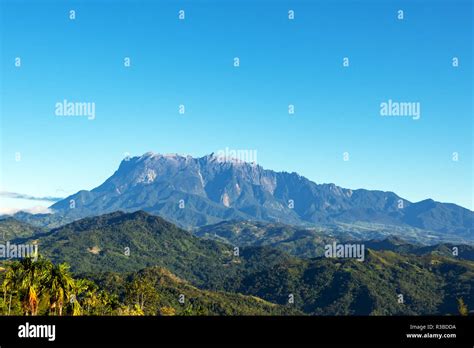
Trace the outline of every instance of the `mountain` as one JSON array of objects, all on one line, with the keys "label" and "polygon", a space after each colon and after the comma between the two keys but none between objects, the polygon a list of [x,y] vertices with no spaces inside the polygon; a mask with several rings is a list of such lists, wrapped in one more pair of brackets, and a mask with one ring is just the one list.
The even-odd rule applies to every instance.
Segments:
[{"label": "mountain", "polygon": [[279,223],[268,223],[256,221],[226,221],[211,225],[204,226],[195,231],[194,235],[207,239],[211,239],[233,245],[245,247],[266,246],[278,249],[295,256],[308,258],[320,256],[324,255],[324,246],[342,239],[328,233],[327,229],[312,227],[302,227],[286,225]]},{"label": "mountain", "polygon": [[18,220],[13,217],[5,217],[0,219],[0,242],[12,240],[16,238],[23,238],[30,237],[38,233],[44,232],[45,230],[41,228],[33,226],[27,223]]},{"label": "mountain", "polygon": [[[308,314],[323,315],[381,315],[456,314],[457,298],[462,297],[470,308],[474,307],[474,262],[469,260],[472,249],[463,249],[463,257],[447,257],[435,247],[420,252],[424,246],[410,246],[396,239],[372,242],[374,250],[367,246],[363,263],[352,258],[299,258],[269,246],[249,246],[236,249],[228,244],[199,238],[159,217],[140,211],[133,213],[117,212],[79,220],[56,229],[24,239],[16,239],[18,243],[38,241],[40,253],[56,263],[68,262],[75,274],[94,279],[107,272],[117,273],[123,278],[128,274],[155,267],[167,269],[188,284],[203,291],[222,292],[256,297],[275,304],[288,307],[286,314],[301,312]],[[401,293],[405,303],[398,303],[397,297]],[[130,255],[125,254],[125,247],[130,247]],[[398,252],[384,249],[403,248]],[[287,302],[291,294],[295,303]],[[233,295],[224,295],[229,302]]]},{"label": "mountain", "polygon": [[225,160],[213,154],[199,158],[148,153],[142,156],[124,159],[117,171],[101,185],[90,191],[83,190],[52,205],[50,209],[63,217],[66,221],[120,210],[129,212],[141,210],[156,214],[187,228],[212,224],[227,220],[252,220],[283,223],[291,225],[324,225],[338,223],[356,223],[363,222],[420,229],[433,232],[435,237],[440,234],[471,241],[473,237],[474,212],[456,205],[436,202],[429,200],[413,203],[391,192],[345,189],[332,184],[317,184],[295,173],[279,172],[264,169],[259,165],[229,159]]},{"label": "mountain", "polygon": [[[474,262],[435,255],[418,256],[397,254],[391,251],[375,251],[368,248],[364,263],[353,259],[342,259],[320,258],[305,260],[295,258],[253,273],[245,275],[237,282],[231,283],[233,287],[226,290],[257,296],[271,302],[283,305],[287,303],[291,294],[296,308],[311,315],[414,315],[457,314],[457,298],[463,298],[470,308],[474,305]],[[403,296],[401,303],[399,294]]]},{"label": "mountain", "polygon": [[71,222],[75,220],[72,216],[68,216],[61,214],[45,213],[41,214],[37,214],[21,211],[20,211],[12,215],[4,215],[0,216],[0,220],[4,220],[9,218],[13,218],[17,221],[24,223],[33,228],[40,230],[47,230],[51,228],[58,227],[67,223]]},{"label": "mountain", "polygon": [[366,247],[375,250],[388,250],[403,254],[426,255],[435,255],[459,259],[474,261],[474,246],[470,245],[463,245],[445,244],[447,243],[432,245],[416,245],[408,243],[395,237],[391,237],[384,240],[374,240],[365,242]]},{"label": "mountain", "polygon": [[151,215],[142,211],[131,213],[116,212],[94,217],[88,217],[30,238],[16,239],[17,244],[38,241],[39,253],[56,263],[65,262],[70,264],[73,271],[77,274],[96,271],[130,272],[157,265],[168,269],[179,276],[192,281],[196,284],[209,284],[218,283],[228,271],[225,265],[235,261],[232,256],[232,247],[224,244],[198,238],[186,231],[156,216]]},{"label": "mountain", "polygon": [[[286,306],[274,304],[257,297],[222,291],[210,291],[197,288],[187,281],[178,277],[166,269],[158,266],[152,266],[130,274],[108,273],[99,275],[95,274],[89,275],[100,286],[118,297],[123,302],[127,302],[127,290],[136,282],[140,284],[149,284],[157,294],[147,301],[145,315],[156,315],[160,308],[173,308],[177,315],[299,315],[304,314],[294,308],[290,308]],[[178,302],[181,295],[184,303]],[[142,292],[146,295],[146,291]]]},{"label": "mountain", "polygon": [[154,266],[164,267],[180,277],[200,286],[204,286],[209,289],[223,289],[225,280],[239,273],[259,270],[287,259],[289,256],[277,250],[257,248],[241,248],[236,256],[234,246],[215,241],[199,238],[160,217],[141,211],[131,213],[117,212],[81,219],[58,228],[26,238],[18,238],[13,241],[18,244],[37,242],[39,253],[55,263],[67,262],[76,274],[100,272],[113,272],[128,273]]},{"label": "mountain", "polygon": [[320,257],[324,255],[324,247],[334,242],[341,243],[350,243],[355,240],[374,250],[386,250],[404,254],[424,255],[429,253],[441,255],[448,257],[453,257],[454,248],[456,248],[458,258],[474,261],[474,245],[444,243],[432,244],[429,239],[422,235],[427,232],[422,230],[417,233],[408,230],[396,231],[390,230],[386,232],[380,229],[365,229],[357,231],[357,227],[353,225],[350,233],[335,227],[302,227],[285,225],[280,223],[269,223],[254,221],[225,221],[212,225],[204,226],[195,231],[194,235],[207,239],[223,242],[231,245],[247,247],[267,246],[281,250],[294,256],[306,258]]}]

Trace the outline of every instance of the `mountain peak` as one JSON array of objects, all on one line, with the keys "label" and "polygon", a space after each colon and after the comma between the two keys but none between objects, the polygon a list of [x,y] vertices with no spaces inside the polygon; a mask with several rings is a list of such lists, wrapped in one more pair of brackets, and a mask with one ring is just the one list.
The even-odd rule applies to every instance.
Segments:
[{"label": "mountain peak", "polygon": [[141,156],[139,157],[144,159],[153,158],[167,158],[171,159],[182,158],[190,157],[191,156],[186,156],[186,157],[176,153],[170,153],[164,154],[156,153],[149,151],[151,152],[147,152]]},{"label": "mountain peak", "polygon": [[223,151],[216,152],[212,152],[208,154],[201,157],[194,157],[190,155],[184,155],[176,153],[169,153],[163,154],[150,151],[140,156],[130,157],[127,156],[124,161],[129,161],[131,158],[139,160],[159,159],[180,160],[204,160],[205,162],[216,163],[228,163],[240,165],[248,164],[249,165],[254,166],[256,165],[255,161],[247,161],[240,158],[237,153],[235,155],[231,152],[227,153]]},{"label": "mountain peak", "polygon": [[[117,171],[101,185],[91,191],[81,191],[51,206],[52,210],[77,218],[122,210],[127,212],[141,210],[159,215],[186,228],[193,228],[226,220],[253,220],[284,223],[291,225],[316,225],[363,222],[406,227],[407,226],[466,236],[472,235],[474,213],[458,206],[426,200],[418,203],[402,200],[404,206],[400,207],[400,197],[391,192],[375,191],[362,189],[352,190],[342,188],[334,184],[318,184],[296,173],[278,172],[264,169],[260,166],[237,159],[229,159],[240,152],[227,149],[198,158],[176,154],[158,154],[151,152],[123,161]],[[75,204],[74,210],[69,206],[72,199]]]}]

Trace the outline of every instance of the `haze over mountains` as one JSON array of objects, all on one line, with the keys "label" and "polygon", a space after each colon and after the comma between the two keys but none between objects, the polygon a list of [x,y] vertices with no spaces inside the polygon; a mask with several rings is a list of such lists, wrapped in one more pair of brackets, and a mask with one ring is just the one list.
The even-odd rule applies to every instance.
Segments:
[{"label": "haze over mountains", "polygon": [[193,228],[230,220],[253,220],[306,226],[342,224],[377,224],[429,231],[435,235],[450,236],[456,239],[473,241],[474,212],[454,204],[436,202],[430,199],[414,203],[402,198],[391,192],[345,189],[332,184],[317,184],[296,173],[280,172],[263,169],[261,166],[236,160],[225,160],[213,154],[199,158],[188,156],[148,154],[123,160],[115,173],[102,184],[90,191],[83,190],[52,205],[50,209],[70,220],[117,211],[133,211],[142,210],[158,215],[183,227]]}]

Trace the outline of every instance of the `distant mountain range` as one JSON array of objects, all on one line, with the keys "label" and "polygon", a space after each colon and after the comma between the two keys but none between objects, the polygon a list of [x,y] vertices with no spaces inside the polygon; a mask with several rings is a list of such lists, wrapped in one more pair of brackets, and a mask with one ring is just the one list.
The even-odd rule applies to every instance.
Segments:
[{"label": "distant mountain range", "polygon": [[386,233],[382,230],[357,230],[354,225],[350,231],[345,231],[337,228],[307,227],[290,226],[278,223],[270,223],[250,221],[226,221],[213,225],[203,226],[193,234],[202,238],[214,240],[232,245],[247,247],[264,246],[272,247],[298,257],[309,258],[320,257],[324,256],[324,246],[334,242],[341,243],[351,243],[355,240],[374,250],[388,250],[400,253],[408,253],[418,255],[430,253],[452,257],[453,247],[457,248],[459,258],[474,261],[474,245],[452,244],[444,242],[436,243],[427,243],[427,239],[422,237],[423,233],[415,234],[407,234],[407,229],[402,233],[394,233],[390,231]]},{"label": "distant mountain range", "polygon": [[90,191],[80,191],[52,205],[51,209],[66,222],[89,216],[107,213],[119,210],[129,212],[142,210],[158,215],[183,227],[190,229],[229,220],[273,222],[302,226],[345,224],[375,224],[424,231],[426,235],[432,234],[437,239],[448,236],[461,241],[474,241],[474,212],[454,204],[436,202],[430,199],[415,203],[402,198],[391,192],[347,189],[331,184],[317,184],[296,173],[278,172],[264,169],[259,165],[233,160],[224,160],[213,154],[199,158],[187,156],[147,153],[142,156],[129,158],[122,161],[117,171],[101,185]]},{"label": "distant mountain range", "polygon": [[[188,310],[176,303],[178,294],[185,294],[198,312],[213,314],[405,315],[458,314],[458,299],[462,298],[470,309],[474,306],[474,249],[473,212],[453,204],[440,203],[429,200],[412,203],[390,192],[344,189],[332,184],[319,185],[295,173],[275,172],[253,164],[232,160],[222,161],[215,154],[198,158],[149,153],[124,160],[117,171],[101,185],[90,191],[81,191],[51,206],[54,214],[30,214],[22,212],[0,219],[0,238],[18,244],[38,243],[40,254],[56,263],[67,262],[75,275],[91,279],[121,298],[133,279],[146,279],[160,294],[160,305],[181,308],[180,313]],[[364,246],[363,259],[324,257],[323,248],[334,243],[355,243]],[[399,295],[403,295],[403,303],[399,302]]]},{"label": "distant mountain range", "polygon": [[[200,238],[156,216],[140,211],[132,213],[117,212],[82,219],[58,228],[15,239],[15,243],[38,243],[41,254],[57,263],[68,262],[74,273],[97,281],[112,291],[119,280],[142,270],[156,280],[156,286],[174,301],[181,292],[203,304],[206,300],[212,308],[212,301],[217,301],[212,312],[294,314],[302,313],[320,315],[388,315],[457,314],[457,298],[462,297],[470,309],[474,306],[474,261],[474,248],[467,246],[460,249],[460,256],[453,256],[448,245],[425,247],[416,246],[394,239],[366,242],[365,261],[361,262],[353,258],[301,258],[283,251],[278,245],[248,246],[239,247],[237,255],[235,245]],[[104,285],[101,280],[107,272],[111,281]],[[172,273],[163,278],[162,268]],[[404,302],[398,303],[398,294],[403,294]],[[13,226],[10,220],[6,226]],[[201,288],[193,290],[192,285]],[[295,303],[288,301],[291,296]],[[281,305],[274,308],[271,304]],[[237,307],[235,301],[242,304]]]}]

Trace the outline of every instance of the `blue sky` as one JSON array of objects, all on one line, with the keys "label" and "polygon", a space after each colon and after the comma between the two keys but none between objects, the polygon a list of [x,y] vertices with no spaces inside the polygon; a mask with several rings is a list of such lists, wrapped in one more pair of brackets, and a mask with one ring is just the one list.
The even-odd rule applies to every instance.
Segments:
[{"label": "blue sky", "polygon": [[[427,1],[216,1],[24,1],[0,0],[1,70],[0,190],[38,197],[59,197],[98,186],[116,170],[125,153],[140,155],[148,151],[202,156],[225,148],[258,150],[258,163],[268,169],[295,171],[318,183],[332,182],[342,187],[376,189],[395,192],[411,202],[429,198],[444,202],[452,202],[473,210],[473,68],[473,2],[466,0]],[[420,102],[421,118],[380,116],[380,103],[389,99],[402,102]],[[96,118],[55,116],[55,104],[64,100],[96,103]],[[0,209],[24,208],[51,203],[28,199],[21,200],[2,194]],[[131,68],[123,67],[124,57],[131,57]],[[295,104],[295,115],[288,115],[288,104]],[[233,57],[240,57],[240,68],[233,67]],[[459,68],[452,67],[452,57],[459,57]],[[185,21],[178,20],[179,9],[185,10]],[[69,10],[76,10],[76,20],[69,20]],[[295,10],[295,20],[288,20],[289,9]],[[404,10],[404,20],[397,20],[398,9]],[[179,104],[185,104],[185,115],[178,114]],[[459,162],[452,161],[452,152],[459,152]],[[343,67],[343,57],[349,57],[350,67]],[[15,57],[21,57],[21,68],[15,67]],[[349,152],[349,161],[343,161],[343,152]],[[21,153],[21,161],[14,160],[16,152]]]}]

